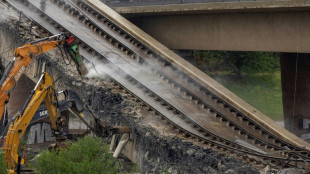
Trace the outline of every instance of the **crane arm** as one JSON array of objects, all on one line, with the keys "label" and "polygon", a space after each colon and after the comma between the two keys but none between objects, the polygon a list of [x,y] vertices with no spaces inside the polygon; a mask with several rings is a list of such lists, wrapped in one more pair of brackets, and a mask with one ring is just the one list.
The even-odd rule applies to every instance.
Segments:
[{"label": "crane arm", "polygon": [[51,123],[53,131],[57,131],[56,118],[57,120],[57,103],[56,96],[54,91],[53,82],[51,77],[48,73],[44,73],[40,78],[37,84],[30,94],[26,102],[19,115],[15,120],[10,126],[6,137],[5,148],[5,159],[10,170],[13,174],[18,160],[18,151],[20,143],[20,139],[24,134],[30,122],[43,100],[44,100],[47,108]]}]

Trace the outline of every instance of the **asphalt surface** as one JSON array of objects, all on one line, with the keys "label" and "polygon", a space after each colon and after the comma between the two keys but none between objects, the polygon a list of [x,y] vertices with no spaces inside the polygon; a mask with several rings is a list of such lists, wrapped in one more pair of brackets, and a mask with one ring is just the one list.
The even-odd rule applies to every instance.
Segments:
[{"label": "asphalt surface", "polygon": [[103,2],[107,5],[111,7],[119,7],[138,6],[142,6],[159,5],[178,4],[184,4],[197,3],[201,3],[220,2],[231,2],[250,1],[269,1],[267,0],[100,0]]}]

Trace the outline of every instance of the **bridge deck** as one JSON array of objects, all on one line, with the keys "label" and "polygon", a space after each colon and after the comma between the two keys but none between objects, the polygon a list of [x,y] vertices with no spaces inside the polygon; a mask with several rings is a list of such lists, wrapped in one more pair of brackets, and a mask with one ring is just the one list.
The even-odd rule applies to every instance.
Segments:
[{"label": "bridge deck", "polygon": [[129,33],[146,45],[152,49],[185,72],[191,77],[210,90],[219,96],[224,100],[236,108],[243,112],[252,119],[259,123],[271,131],[285,140],[291,142],[291,143],[301,147],[306,147],[310,150],[310,145],[294,135],[282,127],[278,125],[272,120],[265,115],[254,108],[234,94],[217,82],[195,67],[186,61],[169,49],[160,43],[137,27],[131,23],[123,17],[111,9],[107,6],[97,0],[85,0],[90,4],[97,10],[105,15],[116,23]]}]

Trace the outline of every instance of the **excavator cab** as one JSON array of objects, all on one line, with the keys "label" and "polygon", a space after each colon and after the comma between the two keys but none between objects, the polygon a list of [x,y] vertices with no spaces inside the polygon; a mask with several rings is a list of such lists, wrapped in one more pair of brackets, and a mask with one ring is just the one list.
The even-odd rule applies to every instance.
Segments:
[{"label": "excavator cab", "polygon": [[[77,114],[84,117],[83,121],[84,120],[87,120],[88,124],[90,124],[88,120],[90,120],[89,116],[87,114],[83,113],[84,109],[84,105],[78,94],[74,91],[70,90],[62,90],[57,93],[58,108],[60,115],[62,115],[64,119],[69,120],[69,117],[68,119],[70,113],[69,109],[76,114]],[[29,124],[30,125],[32,125],[39,122],[44,122],[49,116],[45,104],[41,104],[41,105],[34,115]],[[4,145],[1,141],[1,140],[5,140],[5,137],[8,131],[10,124],[14,122],[15,118],[19,115],[17,115],[12,118],[7,120],[5,124],[6,126],[2,128],[1,132],[0,133],[0,148],[5,146]]]}]

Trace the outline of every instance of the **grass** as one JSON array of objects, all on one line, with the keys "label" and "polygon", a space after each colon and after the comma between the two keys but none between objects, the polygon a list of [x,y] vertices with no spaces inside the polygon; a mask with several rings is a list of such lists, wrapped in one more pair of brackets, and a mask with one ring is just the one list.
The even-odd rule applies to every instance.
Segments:
[{"label": "grass", "polygon": [[258,73],[249,75],[244,75],[243,78],[237,78],[236,76],[228,75],[224,73],[222,74],[212,75],[213,78],[221,84],[241,98],[254,107],[274,120],[283,120],[282,94],[281,87],[281,79],[280,72],[278,72],[273,75],[267,75],[262,73]]}]

